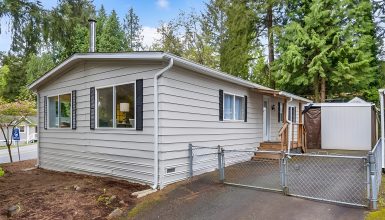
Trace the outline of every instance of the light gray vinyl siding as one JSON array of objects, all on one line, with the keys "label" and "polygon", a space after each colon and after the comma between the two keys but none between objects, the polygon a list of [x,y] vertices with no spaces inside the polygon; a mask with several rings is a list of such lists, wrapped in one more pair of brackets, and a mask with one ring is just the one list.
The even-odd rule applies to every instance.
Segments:
[{"label": "light gray vinyl siding", "polygon": [[[246,88],[222,81],[190,71],[174,67],[163,75],[159,82],[159,114],[160,118],[159,125],[160,166],[161,186],[169,184],[188,177],[188,144],[191,143],[198,146],[213,147],[220,145],[227,149],[242,149],[255,150],[262,138],[262,95],[256,93]],[[221,89],[226,92],[242,96],[248,95],[247,122],[239,121],[219,121],[219,90]],[[241,160],[251,159],[251,154],[244,155],[228,154],[226,160],[227,164]],[[174,173],[166,173],[166,168],[176,168]],[[213,160],[206,162],[212,164],[217,163],[214,157]]]},{"label": "light gray vinyl siding", "polygon": [[[90,173],[98,175],[107,175],[150,184],[153,180],[153,157],[154,153],[153,144],[153,75],[165,66],[159,63],[141,62],[126,62],[85,62],[77,64],[74,68],[66,72],[56,79],[48,83],[38,90],[40,103],[39,116],[40,121],[39,128],[40,134],[39,152],[40,166],[47,169]],[[101,87],[125,83],[134,82],[138,79],[143,79],[143,131],[137,131],[133,129],[109,128],[90,130],[90,87]],[[77,130],[67,129],[50,128],[44,130],[44,97],[66,93],[71,93],[72,90],[77,90]]]}]

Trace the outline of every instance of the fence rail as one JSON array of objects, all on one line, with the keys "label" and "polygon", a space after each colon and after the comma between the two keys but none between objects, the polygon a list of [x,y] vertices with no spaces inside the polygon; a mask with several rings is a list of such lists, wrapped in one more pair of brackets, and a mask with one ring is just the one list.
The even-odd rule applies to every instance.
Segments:
[{"label": "fence rail", "polygon": [[220,146],[205,147],[189,144],[190,171],[190,178],[193,179],[198,176],[202,179],[212,182],[245,187],[283,192],[283,194],[312,199],[348,205],[369,207],[372,209],[377,209],[377,198],[381,182],[382,166],[382,156],[383,151],[380,139],[372,150],[365,156],[333,155],[305,154],[289,153],[281,151],[257,151],[253,149],[231,149]]}]

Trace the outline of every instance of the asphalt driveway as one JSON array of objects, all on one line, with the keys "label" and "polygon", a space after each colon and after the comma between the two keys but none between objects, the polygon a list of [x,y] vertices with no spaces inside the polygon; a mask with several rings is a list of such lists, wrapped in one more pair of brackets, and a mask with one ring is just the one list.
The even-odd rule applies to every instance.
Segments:
[{"label": "asphalt driveway", "polygon": [[169,220],[174,219],[261,219],[266,220],[272,219],[298,220],[304,219],[318,220],[316,219],[329,220],[344,219],[348,220],[363,219],[367,210],[363,208],[357,208],[313,201],[289,196],[285,196],[280,193],[270,192],[251,189],[228,186],[216,183],[204,182],[198,180],[192,183],[183,184],[167,187],[166,189],[144,198],[143,200],[131,214],[134,215],[133,219],[165,219]]}]

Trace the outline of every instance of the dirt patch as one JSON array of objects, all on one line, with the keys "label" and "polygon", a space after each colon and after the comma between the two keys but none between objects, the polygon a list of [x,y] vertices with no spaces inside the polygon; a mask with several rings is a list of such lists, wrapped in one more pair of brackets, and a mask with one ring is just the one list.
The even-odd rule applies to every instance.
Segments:
[{"label": "dirt patch", "polygon": [[148,186],[128,182],[105,177],[99,177],[63,172],[58,172],[41,169],[24,170],[35,166],[36,160],[30,160],[11,164],[5,164],[0,166],[7,172],[4,176],[0,178],[0,219],[5,218],[9,207],[16,205],[21,207],[20,212],[9,219],[105,219],[114,209],[118,207],[127,212],[135,205],[137,199],[131,196],[132,192],[148,189]]}]

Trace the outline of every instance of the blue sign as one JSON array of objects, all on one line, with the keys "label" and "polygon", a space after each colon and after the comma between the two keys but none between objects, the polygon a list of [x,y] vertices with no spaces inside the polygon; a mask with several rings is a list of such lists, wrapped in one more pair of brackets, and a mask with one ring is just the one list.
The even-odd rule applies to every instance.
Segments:
[{"label": "blue sign", "polygon": [[20,139],[20,135],[19,128],[14,128],[12,132],[12,139],[16,141],[19,141]]}]

